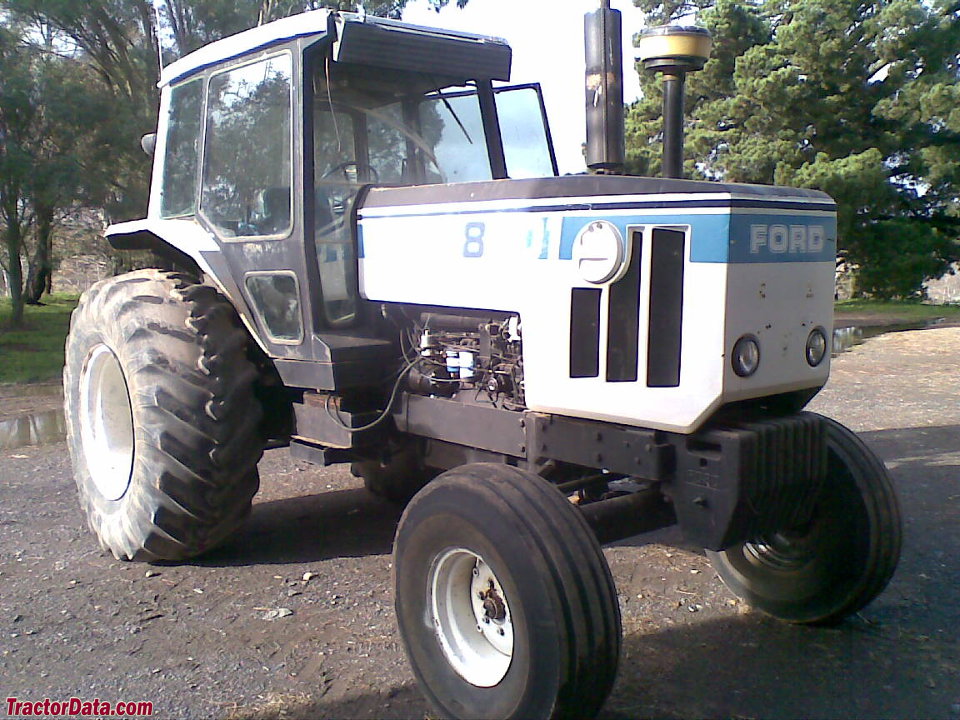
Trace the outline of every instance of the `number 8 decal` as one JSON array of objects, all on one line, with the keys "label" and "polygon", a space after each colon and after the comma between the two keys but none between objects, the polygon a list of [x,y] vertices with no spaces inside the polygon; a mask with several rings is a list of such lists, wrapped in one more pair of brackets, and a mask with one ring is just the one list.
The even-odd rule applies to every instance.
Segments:
[{"label": "number 8 decal", "polygon": [[483,240],[485,232],[485,227],[484,223],[478,222],[471,222],[466,225],[465,231],[466,241],[464,246],[463,255],[468,258],[479,257],[483,255],[484,249]]}]

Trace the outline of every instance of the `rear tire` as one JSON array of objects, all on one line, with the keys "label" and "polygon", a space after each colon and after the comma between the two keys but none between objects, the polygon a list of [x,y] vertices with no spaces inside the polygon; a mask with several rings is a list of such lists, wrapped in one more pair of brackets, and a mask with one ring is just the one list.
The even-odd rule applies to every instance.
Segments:
[{"label": "rear tire", "polygon": [[834,624],[864,607],[886,587],[897,566],[901,545],[901,521],[897,497],[884,465],[851,430],[828,418],[824,418],[827,428],[828,472],[810,524],[802,528],[786,529],[769,537],[739,544],[720,552],[707,552],[713,566],[729,589],[752,606],[779,619],[802,624]]},{"label": "rear tire", "polygon": [[239,527],[248,514],[259,483],[257,464],[264,448],[260,432],[261,409],[253,393],[257,372],[247,356],[248,336],[230,303],[214,289],[200,284],[190,276],[145,269],[100,282],[84,293],[73,315],[67,343],[64,377],[67,438],[81,503],[89,523],[103,547],[119,559],[153,561],[186,559],[213,548]]},{"label": "rear tire", "polygon": [[422,690],[444,718],[589,718],[599,710],[613,686],[619,657],[621,630],[616,590],[600,546],[578,510],[554,487],[536,475],[506,465],[472,464],[447,471],[418,493],[405,510],[398,527],[394,555],[397,618],[407,654]]}]

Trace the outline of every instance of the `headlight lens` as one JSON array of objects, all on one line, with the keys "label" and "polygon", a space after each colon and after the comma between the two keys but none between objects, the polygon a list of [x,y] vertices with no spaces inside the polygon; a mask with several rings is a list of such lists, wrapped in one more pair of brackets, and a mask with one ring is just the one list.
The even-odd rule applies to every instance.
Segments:
[{"label": "headlight lens", "polygon": [[602,284],[615,279],[622,273],[627,258],[623,238],[616,226],[606,220],[598,220],[589,223],[577,235],[574,246],[574,258],[584,280],[592,284]]},{"label": "headlight lens", "polygon": [[812,330],[807,339],[805,351],[805,356],[808,363],[811,367],[817,367],[823,360],[826,355],[828,345],[825,330],[821,327],[817,327]]},{"label": "headlight lens", "polygon": [[734,346],[731,360],[733,369],[736,374],[741,377],[748,377],[752,375],[757,371],[760,361],[760,349],[759,342],[755,336],[751,335],[745,335],[738,339]]}]

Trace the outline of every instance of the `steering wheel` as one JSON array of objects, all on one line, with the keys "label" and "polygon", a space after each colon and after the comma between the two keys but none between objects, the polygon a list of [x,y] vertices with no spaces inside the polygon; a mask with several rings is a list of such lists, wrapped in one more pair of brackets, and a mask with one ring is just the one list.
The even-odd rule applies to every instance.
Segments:
[{"label": "steering wheel", "polygon": [[[328,170],[321,176],[320,181],[325,180],[339,173],[343,173],[343,178],[348,184],[352,184],[346,170],[353,167],[359,178],[360,164],[355,160],[349,160],[339,163]],[[366,166],[372,177],[372,182],[379,182],[378,171],[371,165]]]},{"label": "steering wheel", "polygon": [[359,171],[359,165],[356,160],[349,160],[337,164],[328,170],[321,176],[321,180],[329,178],[338,173],[343,173],[343,178],[349,182],[349,178],[347,175],[347,170],[351,167],[355,168],[358,173]]}]

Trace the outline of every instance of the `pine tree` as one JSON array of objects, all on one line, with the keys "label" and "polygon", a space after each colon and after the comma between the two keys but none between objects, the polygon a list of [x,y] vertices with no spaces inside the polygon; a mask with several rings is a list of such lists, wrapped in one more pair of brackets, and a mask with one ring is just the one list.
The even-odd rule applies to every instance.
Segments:
[{"label": "pine tree", "polygon": [[[820,188],[832,194],[839,204],[840,246],[848,260],[859,266],[859,289],[879,297],[918,296],[925,279],[941,276],[960,255],[960,68],[960,6],[955,2],[821,0],[775,0],[759,5],[742,0],[719,0],[699,10],[699,21],[715,35],[715,54],[702,72],[688,78],[688,172],[702,177],[733,182],[771,183]],[[629,154],[637,168],[657,171],[659,99],[655,90],[628,110]]]}]

